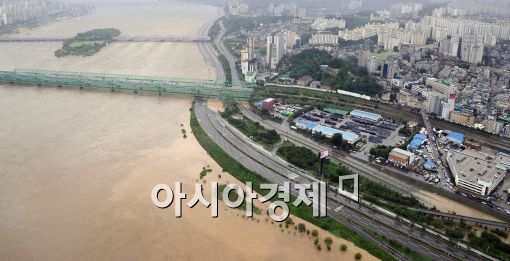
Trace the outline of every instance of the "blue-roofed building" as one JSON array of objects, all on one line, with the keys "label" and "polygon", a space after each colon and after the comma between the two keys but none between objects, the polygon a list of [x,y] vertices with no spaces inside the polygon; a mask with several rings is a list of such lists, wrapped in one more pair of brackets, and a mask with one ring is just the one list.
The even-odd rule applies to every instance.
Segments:
[{"label": "blue-roofed building", "polygon": [[375,122],[377,122],[382,119],[382,116],[379,114],[372,113],[364,111],[358,110],[354,110],[350,112],[350,115],[353,117],[361,118],[367,120]]},{"label": "blue-roofed building", "polygon": [[464,141],[464,134],[456,132],[450,132],[446,138],[450,141],[458,145],[461,145]]},{"label": "blue-roofed building", "polygon": [[429,161],[424,164],[424,168],[429,170],[433,170],[437,168],[437,166],[434,162],[430,161]]},{"label": "blue-roofed building", "polygon": [[413,152],[419,149],[420,146],[427,140],[427,136],[424,134],[419,133],[414,136],[413,139],[408,146],[408,150],[413,151]]},{"label": "blue-roofed building", "polygon": [[319,132],[325,135],[326,137],[331,138],[333,135],[338,133],[342,135],[343,140],[346,140],[348,143],[353,144],[357,142],[360,138],[359,135],[349,132],[339,130],[325,126],[309,121],[303,119],[299,119],[296,123],[296,127],[301,129],[305,129],[312,130],[313,133]]}]

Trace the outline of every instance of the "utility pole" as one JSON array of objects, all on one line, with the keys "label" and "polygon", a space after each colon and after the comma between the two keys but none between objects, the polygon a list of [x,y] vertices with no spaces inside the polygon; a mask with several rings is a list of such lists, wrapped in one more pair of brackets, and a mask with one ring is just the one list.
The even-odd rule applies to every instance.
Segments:
[{"label": "utility pole", "polygon": [[319,176],[321,181],[324,181],[323,168],[324,163],[324,159],[328,157],[329,156],[329,152],[330,151],[327,150],[319,152],[319,155],[318,155],[321,162],[320,163],[320,171]]},{"label": "utility pole", "polygon": [[[323,171],[324,159],[325,158],[320,158],[320,173],[319,173],[320,175],[319,176],[321,181],[324,181]],[[320,157],[320,153],[319,156]]]},{"label": "utility pole", "polygon": [[[320,172],[319,174],[321,183],[319,183],[319,195],[323,195],[321,196],[320,197],[320,202],[324,204],[323,215],[320,214],[320,216],[326,216],[327,200],[326,201],[328,190],[328,186],[327,181],[325,181],[323,172],[324,164],[324,159],[328,157],[329,156],[329,152],[330,151],[327,150],[319,152],[320,166]],[[326,187],[324,189],[320,189],[321,185],[322,182],[325,186]],[[319,208],[319,214],[321,211],[322,207]]]}]

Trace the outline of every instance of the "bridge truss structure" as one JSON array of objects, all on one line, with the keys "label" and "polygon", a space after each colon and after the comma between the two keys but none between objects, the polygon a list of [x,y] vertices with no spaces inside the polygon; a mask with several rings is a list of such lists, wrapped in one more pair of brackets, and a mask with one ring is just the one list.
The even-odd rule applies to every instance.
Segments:
[{"label": "bridge truss structure", "polygon": [[113,74],[56,71],[21,69],[16,69],[13,71],[0,71],[0,82],[14,84],[26,84],[42,86],[73,87],[92,89],[101,89],[113,91],[131,91],[137,93],[153,93],[161,95],[180,95],[210,98],[223,98],[248,99],[253,91],[254,85],[250,84],[232,84],[225,82],[206,80],[144,76]]}]

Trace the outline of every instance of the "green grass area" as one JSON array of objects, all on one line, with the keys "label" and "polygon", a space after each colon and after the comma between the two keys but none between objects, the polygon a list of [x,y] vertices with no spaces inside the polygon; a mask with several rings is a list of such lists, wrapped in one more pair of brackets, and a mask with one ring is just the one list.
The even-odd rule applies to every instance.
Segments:
[{"label": "green grass area", "polygon": [[217,37],[221,30],[219,23],[220,19],[216,20],[209,30],[208,35],[211,39],[215,39]]},{"label": "green grass area", "polygon": [[223,43],[226,48],[231,54],[232,56],[237,57],[238,57],[240,53],[243,46],[243,44],[245,40],[237,39],[225,39],[223,42]]},{"label": "green grass area", "polygon": [[96,44],[103,44],[106,42],[104,41],[97,41],[79,40],[74,40],[70,42],[69,45],[70,48],[79,48],[84,46],[88,46]]},{"label": "green grass area", "polygon": [[223,68],[225,72],[226,82],[231,83],[232,83],[232,74],[230,66],[228,61],[224,55],[220,52],[219,53],[218,58],[221,63],[222,67]]},{"label": "green grass area", "polygon": [[267,150],[271,150],[275,145],[281,141],[281,138],[275,130],[270,130],[266,129],[257,122],[252,121],[243,115],[238,108],[236,103],[231,105],[227,105],[225,111],[220,113],[220,115],[236,128],[248,137],[254,141],[264,146]]},{"label": "green grass area", "polygon": [[[260,188],[260,184],[271,182],[261,177],[255,173],[247,169],[225,152],[205,133],[198,123],[193,105],[190,120],[193,133],[201,145],[216,162],[222,167],[224,171],[228,172],[237,179],[244,183],[251,181],[256,192],[260,193],[264,192]],[[323,218],[317,218],[313,217],[313,211],[311,207],[305,206],[296,207],[292,204],[289,204],[290,213],[331,232],[334,235],[352,242],[357,246],[364,249],[371,254],[382,260],[397,260],[382,249],[347,227],[335,220],[329,217]]]}]

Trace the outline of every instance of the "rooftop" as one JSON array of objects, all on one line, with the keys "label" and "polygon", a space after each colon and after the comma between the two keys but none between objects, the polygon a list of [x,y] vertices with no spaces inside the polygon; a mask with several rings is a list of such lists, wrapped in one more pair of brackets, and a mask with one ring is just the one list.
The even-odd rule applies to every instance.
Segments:
[{"label": "rooftop", "polygon": [[426,168],[433,169],[437,168],[437,166],[434,162],[430,161],[429,161],[425,163],[424,164],[424,165]]},{"label": "rooftop", "polygon": [[366,118],[376,121],[380,120],[383,117],[379,114],[377,114],[364,111],[358,110],[354,110],[350,112],[350,115],[359,117]]},{"label": "rooftop", "polygon": [[389,52],[374,53],[373,56],[380,62],[384,62],[394,55],[396,54],[396,53],[388,51]]},{"label": "rooftop", "polygon": [[427,138],[425,134],[423,134],[419,133],[414,136],[413,139],[408,146],[408,148],[410,148],[414,150],[418,149],[423,143]]},{"label": "rooftop", "polygon": [[349,112],[346,110],[339,109],[333,108],[326,108],[323,110],[329,113],[332,113],[342,115],[347,115]]},{"label": "rooftop", "polygon": [[409,157],[413,157],[414,155],[415,154],[406,150],[403,150],[399,148],[394,148],[391,152],[391,153],[395,153],[403,155]]},{"label": "rooftop", "polygon": [[449,153],[450,159],[460,179],[468,181],[476,184],[479,180],[487,183],[491,183],[496,181],[501,175],[505,175],[507,169],[497,168],[497,162],[495,157],[491,157],[472,150],[466,150],[462,151],[451,150]]},{"label": "rooftop", "polygon": [[464,134],[456,132],[450,132],[447,137],[448,139],[453,140],[457,143],[458,143],[462,144],[464,140]]},{"label": "rooftop", "polygon": [[309,129],[312,129],[313,131],[320,132],[328,136],[332,136],[337,133],[341,134],[343,139],[351,143],[356,142],[359,138],[360,137],[356,134],[339,130],[321,125],[313,122],[302,119],[298,119],[297,123],[302,125]]}]

